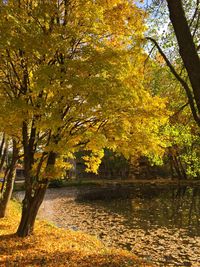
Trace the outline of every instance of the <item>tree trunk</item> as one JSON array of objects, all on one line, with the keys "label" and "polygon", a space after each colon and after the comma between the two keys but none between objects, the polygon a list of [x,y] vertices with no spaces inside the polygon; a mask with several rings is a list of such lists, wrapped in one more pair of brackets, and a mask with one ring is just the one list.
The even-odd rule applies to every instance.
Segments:
[{"label": "tree trunk", "polygon": [[[38,181],[34,182],[32,178],[30,176],[24,178],[31,182],[24,185],[26,186],[26,190],[25,197],[23,201],[23,206],[21,220],[17,231],[17,235],[20,237],[25,237],[32,234],[34,229],[34,226],[37,214],[41,204],[42,204],[48,185],[48,179],[44,179],[42,182]],[[56,156],[57,156],[55,152],[50,152],[48,158],[47,162],[46,169],[48,172],[48,167],[51,167],[55,165]],[[37,186],[37,189],[34,189],[35,186]],[[30,171],[28,171],[28,175],[29,175]]]},{"label": "tree trunk", "polygon": [[33,233],[34,226],[36,217],[40,206],[44,198],[45,194],[48,184],[48,182],[44,182],[46,183],[41,184],[38,189],[34,192],[34,196],[32,196],[26,193],[25,197],[23,201],[23,206],[21,220],[17,231],[17,235],[20,237],[24,237],[29,235]]},{"label": "tree trunk", "polygon": [[186,170],[185,170],[183,165],[178,155],[171,155],[172,159],[171,157],[171,163],[174,168],[175,171],[177,175],[179,180],[183,180],[183,179],[187,180],[188,178],[186,172]]},{"label": "tree trunk", "polygon": [[0,170],[2,170],[2,168],[5,162],[7,156],[8,150],[7,146],[5,146],[1,159],[0,164]]},{"label": "tree trunk", "polygon": [[196,47],[187,21],[181,0],[167,0],[170,17],[171,23],[172,23],[177,40],[179,48],[179,52],[181,57],[183,61],[189,77],[193,92],[199,115],[200,113],[200,61]]},{"label": "tree trunk", "polygon": [[11,197],[13,190],[15,178],[15,167],[11,169],[13,170],[9,170],[6,180],[6,185],[4,193],[3,191],[3,196],[0,202],[0,218],[1,218],[5,217],[8,204],[11,198]]},{"label": "tree trunk", "polygon": [[0,201],[0,218],[6,217],[5,216],[8,204],[10,200],[13,190],[14,183],[15,177],[16,164],[18,159],[18,150],[17,145],[15,140],[13,140],[13,147],[12,158],[8,171],[5,176],[4,178],[4,182],[2,194],[2,197]]}]

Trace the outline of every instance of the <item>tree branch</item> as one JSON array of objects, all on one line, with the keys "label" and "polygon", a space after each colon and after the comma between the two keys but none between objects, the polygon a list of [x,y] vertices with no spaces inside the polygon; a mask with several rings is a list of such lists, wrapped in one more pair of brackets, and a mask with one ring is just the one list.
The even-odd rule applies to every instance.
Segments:
[{"label": "tree branch", "polygon": [[194,118],[198,125],[200,126],[200,119],[198,115],[196,110],[192,93],[188,85],[184,79],[178,74],[174,67],[169,60],[163,51],[160,46],[155,39],[154,39],[150,37],[146,37],[146,39],[151,41],[157,48],[159,52],[165,61],[170,70],[177,80],[178,80],[185,90],[186,94],[188,98],[191,110]]}]

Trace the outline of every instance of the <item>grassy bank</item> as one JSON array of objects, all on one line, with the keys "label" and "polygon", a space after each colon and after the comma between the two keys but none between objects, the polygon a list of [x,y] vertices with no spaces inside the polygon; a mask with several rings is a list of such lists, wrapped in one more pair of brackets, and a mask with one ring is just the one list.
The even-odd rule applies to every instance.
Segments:
[{"label": "grassy bank", "polygon": [[144,267],[150,266],[140,260],[132,254],[124,250],[108,249],[96,238],[83,233],[69,230],[60,229],[46,222],[40,221],[36,221],[35,234],[24,239],[16,237],[14,234],[20,218],[20,207],[19,202],[11,201],[8,214],[6,218],[0,220],[0,266],[53,266],[82,267],[111,267],[146,266]]}]

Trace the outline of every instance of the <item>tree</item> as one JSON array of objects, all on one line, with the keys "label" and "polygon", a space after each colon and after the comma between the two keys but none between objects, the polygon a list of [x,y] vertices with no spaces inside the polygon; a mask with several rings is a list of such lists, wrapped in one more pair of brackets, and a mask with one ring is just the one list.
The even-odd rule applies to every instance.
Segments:
[{"label": "tree", "polygon": [[13,126],[13,122],[15,121],[16,116],[11,108],[11,106],[7,105],[8,109],[6,109],[6,103],[8,99],[2,94],[0,94],[1,107],[0,126],[1,137],[0,154],[0,167],[1,177],[3,177],[3,182],[1,187],[0,196],[0,218],[3,218],[5,216],[8,204],[12,194],[14,183],[16,171],[16,165],[19,159],[20,148],[19,141],[19,136],[16,130]]},{"label": "tree", "polygon": [[[11,148],[12,146],[12,151],[8,152],[9,153],[7,156],[7,166],[4,165],[5,170],[3,171],[4,175],[3,182],[1,190],[0,199],[0,218],[2,218],[5,216],[8,204],[12,194],[14,184],[15,176],[16,164],[19,158],[19,151],[16,140],[14,139],[13,138]],[[2,143],[3,143],[4,138],[3,136]],[[2,156],[2,160],[4,155],[4,153]],[[7,147],[5,147],[4,152],[6,148]]]},{"label": "tree", "polygon": [[[169,13],[169,17],[174,30],[174,33],[176,37],[179,50],[179,54],[182,61],[188,77],[189,81],[184,77],[180,76],[183,72],[178,73],[175,66],[169,59],[166,54],[156,40],[150,37],[147,39],[153,42],[163,57],[167,65],[170,69],[173,74],[176,78],[181,84],[185,90],[187,96],[194,120],[200,127],[200,65],[200,61],[198,53],[199,47],[199,37],[198,39],[199,29],[199,0],[196,1],[196,5],[191,1],[185,1],[179,0],[175,1],[171,0],[166,0],[168,8]],[[190,13],[186,19],[186,7],[190,7]]]},{"label": "tree", "polygon": [[[168,0],[166,1],[153,1],[153,10],[156,5],[156,14],[157,18],[153,17],[154,21],[159,18],[158,26],[159,25],[164,28],[162,34],[158,34],[160,40],[158,41],[153,37],[147,37],[147,40],[150,40],[158,50],[165,62],[176,79],[184,89],[188,100],[184,103],[178,99],[179,106],[177,110],[173,110],[174,114],[171,120],[171,127],[167,129],[170,136],[171,147],[169,147],[169,153],[178,176],[183,178],[199,176],[198,167],[199,155],[198,151],[199,143],[199,133],[190,117],[189,113],[187,113],[187,106],[190,106],[191,112],[196,125],[200,126],[199,106],[200,96],[200,69],[199,48],[200,10],[199,1],[181,0],[176,1]],[[177,86],[172,89],[170,85],[166,92],[168,94],[173,94]],[[161,22],[163,26],[164,20],[169,27],[163,27]],[[169,18],[169,21],[166,20],[166,14]],[[178,96],[183,97],[182,92]],[[160,19],[158,14],[160,10]],[[170,93],[170,87],[173,92]],[[180,119],[181,115],[184,120]],[[160,4],[158,9],[158,3]]]},{"label": "tree", "polygon": [[[194,100],[189,98],[190,106],[192,107],[196,105],[197,110],[193,111],[195,115],[195,119],[196,119],[199,125],[200,119],[199,115],[200,111],[200,61],[196,46],[194,40],[194,36],[193,36],[186,18],[184,8],[183,10],[183,5],[181,0],[174,1],[170,0],[167,0],[170,17],[171,23],[172,23],[177,40],[179,48],[179,52],[182,59],[185,67],[191,84],[192,90],[194,96]],[[197,3],[195,14],[196,12],[198,17],[200,16],[199,9],[199,1],[197,0],[196,5]],[[199,27],[199,23],[197,23],[196,27]]]},{"label": "tree", "polygon": [[[5,110],[12,113],[9,122],[16,123],[11,136],[18,136],[23,148],[23,155],[25,174],[25,197],[23,201],[22,217],[17,232],[18,236],[24,237],[32,233],[37,213],[42,202],[49,182],[52,178],[61,177],[64,170],[69,167],[66,158],[72,157],[74,153],[80,149],[90,151],[90,157],[85,158],[89,170],[96,171],[103,155],[102,149],[106,147],[115,150],[120,150],[127,155],[133,153],[138,154],[149,150],[160,151],[157,135],[159,125],[166,121],[164,101],[157,97],[153,98],[150,93],[145,91],[143,70],[145,55],[140,46],[144,29],[143,18],[143,12],[129,1],[124,0],[102,1],[85,1],[81,0],[57,1],[1,1],[1,8],[0,28],[4,34],[0,37],[0,53],[1,93],[6,100],[2,108],[1,113],[5,114]],[[149,127],[146,135],[143,131]],[[135,139],[134,146],[130,138]]]},{"label": "tree", "polygon": [[[166,150],[164,160],[166,166],[169,166],[172,171],[172,175],[180,179],[194,178],[199,177],[199,128],[193,118],[189,108],[189,103],[181,84],[177,81],[169,70],[160,54],[157,52],[154,60],[148,60],[148,64],[152,64],[152,68],[147,70],[149,74],[152,78],[150,79],[148,87],[152,89],[152,94],[167,98],[167,109],[171,113],[169,121],[163,129],[162,132],[162,139],[166,139]],[[176,56],[175,59],[177,72],[183,72],[181,63]],[[185,76],[185,73],[181,74]]]}]

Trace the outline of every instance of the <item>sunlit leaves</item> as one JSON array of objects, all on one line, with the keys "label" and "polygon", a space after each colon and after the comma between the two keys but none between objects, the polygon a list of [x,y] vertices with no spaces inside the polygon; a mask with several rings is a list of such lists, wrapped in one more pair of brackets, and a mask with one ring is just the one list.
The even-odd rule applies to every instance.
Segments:
[{"label": "sunlit leaves", "polygon": [[[16,1],[8,1],[7,4],[1,3],[2,8],[1,12],[0,27],[4,34],[0,40],[1,58],[0,62],[1,84],[1,93],[5,103],[2,107],[2,117],[9,115],[8,125],[3,129],[13,136],[16,130],[20,139],[20,127],[24,121],[28,127],[28,138],[30,138],[31,129],[36,129],[36,136],[34,140],[35,154],[32,175],[40,173],[39,177],[60,176],[65,167],[64,154],[73,153],[80,149],[90,151],[92,157],[87,157],[86,161],[89,169],[95,172],[103,155],[102,149],[106,147],[122,153],[127,157],[134,154],[138,157],[149,152],[160,153],[159,127],[166,122],[168,114],[165,110],[165,101],[158,97],[153,97],[147,85],[144,70],[144,63],[146,56],[142,48],[142,38],[145,28],[144,23],[145,13],[129,1],[124,0],[102,1],[95,1],[71,0],[66,3],[62,1],[43,2],[39,1],[20,1],[20,7]],[[58,162],[52,170],[45,170],[48,154],[52,151],[57,152]],[[9,125],[15,123],[16,127],[10,131]]]}]

